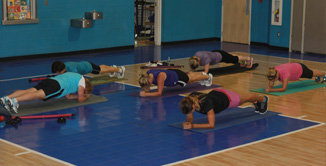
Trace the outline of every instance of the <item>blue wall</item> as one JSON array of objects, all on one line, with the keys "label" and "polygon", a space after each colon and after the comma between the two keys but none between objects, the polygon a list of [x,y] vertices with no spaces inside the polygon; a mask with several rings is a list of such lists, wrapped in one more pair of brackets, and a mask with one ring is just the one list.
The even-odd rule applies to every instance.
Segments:
[{"label": "blue wall", "polygon": [[[269,45],[273,46],[284,47],[288,48],[289,46],[290,32],[291,14],[291,0],[283,0],[283,9],[282,20],[282,24],[281,26],[273,25],[272,26],[270,22],[270,34],[269,32],[270,38]],[[279,34],[277,33],[280,33],[280,37],[276,36]]]},{"label": "blue wall", "polygon": [[162,42],[169,42],[178,41],[199,39],[216,37],[220,37],[221,33],[221,0],[200,0],[202,1],[194,0],[162,0]]},{"label": "blue wall", "polygon": [[[75,51],[84,50],[105,48],[134,45],[134,0],[62,0],[48,1],[48,6],[45,5],[45,0],[38,0],[38,18],[40,19],[40,23],[36,24],[16,25],[0,25],[0,58],[27,55]],[[103,12],[103,20],[94,20],[92,28],[87,28],[83,29],[79,28],[74,28],[70,26],[70,20],[72,19],[84,17],[85,12],[93,11],[94,9]],[[2,19],[2,12],[0,16]],[[0,6],[2,9],[2,3]]]},{"label": "blue wall", "polygon": [[270,1],[266,0],[261,1],[263,2],[253,1],[252,2],[251,24],[251,42],[268,43],[269,43],[269,38],[270,16],[271,9],[270,4],[271,4]]}]

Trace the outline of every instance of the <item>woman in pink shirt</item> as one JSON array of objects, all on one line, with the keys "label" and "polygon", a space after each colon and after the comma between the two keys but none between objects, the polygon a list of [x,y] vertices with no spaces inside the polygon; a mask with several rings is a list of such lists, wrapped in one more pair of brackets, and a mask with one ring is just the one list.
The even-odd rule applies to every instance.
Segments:
[{"label": "woman in pink shirt", "polygon": [[[310,79],[314,77],[314,76],[318,78],[323,77],[323,81],[324,80],[326,79],[326,72],[310,69],[305,65],[301,63],[286,63],[274,67],[270,67],[266,75],[269,81],[269,85],[265,88],[265,92],[267,93],[272,92],[282,92],[286,91],[289,81],[295,81],[299,79],[300,78],[308,78]],[[282,82],[282,88],[275,88],[274,90],[274,83],[277,79],[278,80]]]}]

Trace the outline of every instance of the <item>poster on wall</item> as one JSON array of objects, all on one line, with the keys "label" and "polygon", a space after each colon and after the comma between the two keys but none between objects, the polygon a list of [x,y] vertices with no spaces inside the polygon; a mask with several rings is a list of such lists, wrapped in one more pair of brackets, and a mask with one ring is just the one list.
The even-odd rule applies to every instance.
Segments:
[{"label": "poster on wall", "polygon": [[273,25],[277,25],[281,26],[282,24],[282,6],[283,2],[282,1],[284,0],[272,0],[272,12],[271,16],[272,16],[271,20],[271,24]]},{"label": "poster on wall", "polygon": [[7,12],[8,20],[22,20],[31,19],[30,2],[30,0],[7,0],[7,8],[8,14]]}]

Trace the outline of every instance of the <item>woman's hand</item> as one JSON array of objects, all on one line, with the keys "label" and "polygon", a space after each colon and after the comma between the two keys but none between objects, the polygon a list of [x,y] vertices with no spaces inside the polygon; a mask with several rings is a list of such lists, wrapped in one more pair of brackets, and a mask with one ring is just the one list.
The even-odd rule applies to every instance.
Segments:
[{"label": "woman's hand", "polygon": [[138,94],[142,97],[146,97],[146,92],[144,91],[142,91]]},{"label": "woman's hand", "polygon": [[188,122],[184,122],[183,124],[183,128],[186,129],[192,129],[192,123]]},{"label": "woman's hand", "polygon": [[270,86],[266,86],[265,91],[267,93],[271,92],[270,91]]}]

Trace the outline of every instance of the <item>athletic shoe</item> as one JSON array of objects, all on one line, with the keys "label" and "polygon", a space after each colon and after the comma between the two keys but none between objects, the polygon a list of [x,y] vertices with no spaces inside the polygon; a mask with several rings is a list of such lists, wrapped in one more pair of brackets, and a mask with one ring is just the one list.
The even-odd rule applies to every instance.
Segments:
[{"label": "athletic shoe", "polygon": [[240,67],[245,67],[246,65],[246,61],[241,61],[240,63]]},{"label": "athletic shoe", "polygon": [[246,68],[251,68],[253,64],[253,58],[252,57],[248,57],[251,59],[247,62]]},{"label": "athletic shoe", "polygon": [[315,82],[320,82],[321,80],[322,79],[318,76],[315,77]]},{"label": "athletic shoe", "polygon": [[205,81],[206,84],[204,85],[208,87],[212,85],[212,82],[213,76],[210,72],[208,75],[210,77],[206,80]]},{"label": "athletic shoe", "polygon": [[8,100],[8,104],[10,108],[11,111],[16,113],[17,115],[19,106],[17,99],[16,98],[12,98]]},{"label": "athletic shoe", "polygon": [[[199,85],[203,85],[202,86],[207,84],[207,82],[206,84],[207,80],[202,80],[198,82],[201,84]],[[202,75],[207,75],[207,73],[203,72],[202,71]]]},{"label": "athletic shoe", "polygon": [[10,108],[8,104],[9,97],[5,96],[0,98],[0,103],[6,110],[10,112]]},{"label": "athletic shoe", "polygon": [[322,79],[321,83],[326,83],[326,76],[323,76],[323,81]]},{"label": "athletic shoe", "polygon": [[267,96],[263,96],[265,97],[265,101],[260,103],[259,115],[260,114],[264,114],[268,111],[268,107],[267,107],[269,99]]},{"label": "athletic shoe", "polygon": [[260,112],[259,109],[260,111],[260,107],[261,103],[260,105],[261,102],[257,101],[259,102],[254,103],[255,108],[255,112],[257,113],[261,113]]},{"label": "athletic shoe", "polygon": [[[113,73],[109,73],[110,78],[111,77],[114,77],[116,73],[117,72],[111,72]],[[117,68],[117,66],[116,65],[112,65],[113,68]]]},{"label": "athletic shoe", "polygon": [[117,77],[119,78],[123,78],[124,76],[125,71],[125,67],[124,66],[120,66],[120,69],[118,73],[116,74],[118,74]]}]

